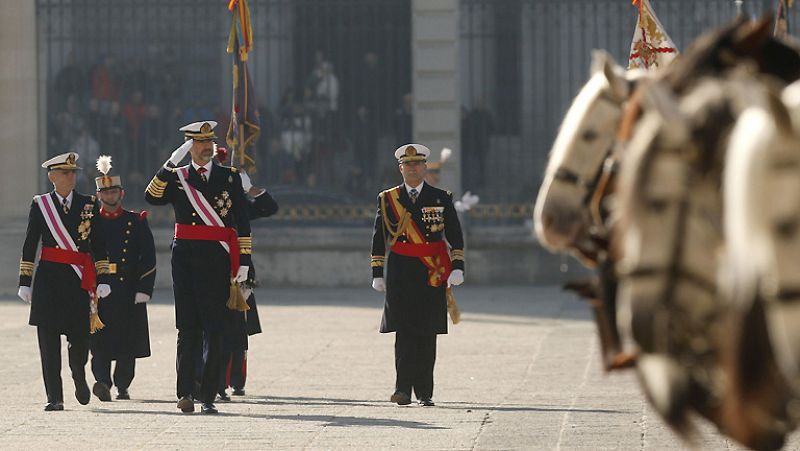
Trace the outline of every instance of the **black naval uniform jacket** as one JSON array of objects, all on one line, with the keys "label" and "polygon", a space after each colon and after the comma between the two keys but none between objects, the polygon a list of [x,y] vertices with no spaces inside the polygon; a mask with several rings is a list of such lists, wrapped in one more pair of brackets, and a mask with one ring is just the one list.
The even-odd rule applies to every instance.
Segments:
[{"label": "black naval uniform jacket", "polygon": [[118,215],[106,213],[100,210],[109,262],[109,269],[112,291],[110,295],[99,302],[99,315],[106,327],[91,335],[91,348],[93,355],[100,355],[110,360],[122,358],[141,358],[150,356],[149,330],[146,303],[134,304],[136,293],[142,293],[152,296],[156,274],[156,256],[153,236],[148,224],[145,211],[140,214],[125,210]]},{"label": "black naval uniform jacket", "polygon": [[[176,312],[176,328],[181,329],[201,328],[207,332],[222,332],[231,279],[229,254],[215,241],[207,241],[175,239],[172,245],[172,273]],[[247,209],[247,201],[241,185],[241,178],[236,169],[219,165],[215,162],[208,181],[204,182],[191,164],[189,164],[187,182],[201,193],[221,218],[225,226],[236,228],[239,239],[239,249],[231,249],[232,252],[240,252],[240,265],[251,266],[251,232]],[[205,225],[193,208],[182,186],[174,168],[162,167],[150,182],[145,193],[145,199],[152,205],[172,204],[177,224]]]},{"label": "black naval uniform jacket", "polygon": [[[61,334],[74,334],[89,333],[89,294],[81,288],[81,281],[71,265],[46,261],[39,261],[35,279],[33,279],[33,270],[39,242],[46,247],[57,247],[56,241],[47,225],[38,204],[34,201],[31,205],[20,265],[19,285],[31,287],[33,281],[31,307],[29,324],[49,329]],[[74,191],[69,213],[64,214],[55,191],[48,194],[52,197],[60,218],[78,248],[79,252],[92,254],[97,274],[97,284],[110,283],[105,240],[99,216],[99,203],[95,196],[85,196]]]},{"label": "black naval uniform jacket", "polygon": [[[248,336],[258,334],[262,331],[254,292],[246,300],[249,307],[248,312],[240,312],[228,310],[226,314],[226,328],[223,343],[223,349],[230,352],[248,350]],[[268,192],[264,190],[262,194],[252,199],[247,198],[247,213],[250,220],[269,217],[275,214],[278,210],[278,205]],[[254,265],[251,265],[248,275],[248,280],[252,282],[256,278]]]},{"label": "black naval uniform jacket", "polygon": [[[437,288],[428,285],[428,269],[418,257],[400,255],[386,248],[390,237],[382,216],[381,197],[387,196],[390,189],[379,194],[372,245],[372,277],[384,277],[384,255],[389,252],[385,277],[386,294],[380,333],[402,332],[420,335],[447,334],[446,279]],[[415,203],[411,202],[404,184],[391,190],[399,189],[399,202],[411,213],[412,218],[428,243],[446,240],[449,245],[452,259],[452,268],[464,270],[463,238],[460,223],[452,199],[452,193],[424,183]],[[428,215],[423,219],[423,207],[443,207],[442,215]],[[389,216],[389,222],[394,224],[398,222],[386,198],[386,212]],[[396,241],[407,242],[407,236],[403,233]]]}]

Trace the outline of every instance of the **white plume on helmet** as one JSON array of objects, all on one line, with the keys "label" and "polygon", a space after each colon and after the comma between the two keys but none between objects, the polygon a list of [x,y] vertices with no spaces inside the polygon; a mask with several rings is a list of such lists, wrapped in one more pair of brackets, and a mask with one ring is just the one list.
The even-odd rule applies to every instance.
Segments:
[{"label": "white plume on helmet", "polygon": [[110,170],[111,170],[112,166],[112,157],[107,155],[102,155],[97,159],[96,166],[97,170],[103,174],[103,175],[107,175]]}]

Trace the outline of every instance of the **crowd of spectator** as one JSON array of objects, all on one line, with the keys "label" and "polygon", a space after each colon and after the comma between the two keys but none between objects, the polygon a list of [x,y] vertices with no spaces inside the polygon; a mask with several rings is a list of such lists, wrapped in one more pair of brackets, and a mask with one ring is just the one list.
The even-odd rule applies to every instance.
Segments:
[{"label": "crowd of spectator", "polygon": [[[347,79],[341,80],[335,64],[319,50],[314,55],[308,73],[300,75],[284,92],[273,112],[259,101],[261,135],[253,150],[257,166],[254,179],[265,185],[286,185],[341,192],[354,199],[372,199],[376,190],[395,184],[400,180],[390,152],[396,146],[412,141],[412,95],[387,88],[386,72],[376,51],[365,52],[359,66],[348,71]],[[230,121],[229,100],[208,98],[200,87],[185,82],[187,74],[172,53],[166,51],[157,63],[135,60],[116,60],[111,56],[103,56],[91,62],[80,61],[71,54],[53,79],[48,98],[48,155],[73,150],[81,155],[84,169],[80,189],[92,190],[95,174],[93,163],[100,154],[111,154],[128,190],[142,191],[157,168],[176,145],[176,129],[185,123],[210,118],[219,122],[217,133],[221,146]],[[486,109],[481,106],[464,114],[462,136],[466,175],[483,185],[483,163],[492,131],[491,117]]]}]

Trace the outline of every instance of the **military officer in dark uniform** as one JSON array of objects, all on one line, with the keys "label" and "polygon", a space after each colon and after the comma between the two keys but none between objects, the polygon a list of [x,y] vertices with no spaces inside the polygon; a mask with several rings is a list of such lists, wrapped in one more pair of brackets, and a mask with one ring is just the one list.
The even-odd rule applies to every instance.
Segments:
[{"label": "military officer in dark uniform", "polygon": [[[205,332],[209,340],[200,390],[201,412],[216,413],[218,409],[213,404],[219,385],[224,319],[227,300],[234,300],[239,289],[238,283],[246,280],[249,268],[252,241],[245,196],[238,171],[234,168],[217,165],[213,160],[214,121],[203,121],[190,124],[179,129],[185,134],[185,143],[177,149],[148,185],[145,195],[146,200],[153,205],[172,204],[176,216],[175,237],[172,248],[172,273],[178,334],[177,347],[177,384],[178,408],[187,413],[195,411],[192,397],[196,362]],[[191,164],[176,167],[187,153],[191,153]]]},{"label": "military officer in dark uniform", "polygon": [[[102,401],[111,401],[110,387],[117,386],[117,399],[130,399],[128,389],[135,375],[135,359],[150,356],[149,330],[146,303],[152,296],[156,273],[156,261],[154,240],[146,218],[146,212],[137,213],[123,209],[122,203],[125,193],[118,175],[107,175],[111,168],[111,156],[101,156],[97,162],[97,168],[103,175],[95,179],[96,187],[101,203],[100,215],[104,230],[111,277],[112,294],[99,304],[99,313],[106,327],[91,336],[92,369],[96,382],[91,390]],[[111,372],[111,361],[116,361],[113,378]]]},{"label": "military officer in dark uniform", "polygon": [[[46,411],[63,411],[63,392],[61,376],[61,335],[67,335],[69,363],[75,387],[75,395],[80,404],[87,404],[90,399],[90,391],[85,379],[85,366],[88,358],[90,327],[99,327],[96,316],[96,297],[107,297],[111,292],[108,273],[109,267],[99,215],[99,204],[94,196],[86,196],[74,191],[78,157],[76,153],[69,152],[50,159],[41,165],[48,170],[48,178],[54,185],[54,191],[35,197],[31,206],[27,230],[20,263],[19,297],[31,305],[29,324],[36,326],[47,400]],[[42,248],[35,281],[31,290],[37,246],[41,240]]]},{"label": "military officer in dark uniform", "polygon": [[[249,309],[245,312],[229,311],[226,318],[226,327],[223,348],[224,352],[221,385],[219,392],[220,400],[230,400],[226,392],[228,386],[232,387],[232,394],[236,396],[244,396],[247,371],[247,351],[249,347],[248,337],[262,332],[253,287],[255,280],[255,272],[252,266],[247,280],[243,285],[243,290]],[[247,196],[247,209],[249,220],[264,218],[274,215],[278,210],[278,204],[266,189],[253,186],[249,177],[245,172],[241,172],[242,187]]]},{"label": "military officer in dark uniform", "polygon": [[[386,294],[380,333],[396,332],[395,351],[396,385],[390,400],[400,405],[411,404],[412,389],[421,406],[433,406],[433,379],[437,334],[447,334],[447,317],[446,286],[464,283],[464,260],[462,231],[452,200],[452,193],[434,187],[424,182],[429,148],[419,144],[406,144],[394,151],[405,183],[379,193],[372,245],[373,288]],[[388,267],[384,280],[384,261],[388,250]]]},{"label": "military officer in dark uniform", "polygon": [[[249,346],[249,336],[258,334],[262,332],[254,290],[256,276],[253,264],[250,269],[246,281],[242,283],[242,292],[249,308],[246,312],[227,310],[225,317],[225,324],[223,336],[223,352],[218,399],[225,402],[231,400],[227,393],[227,387],[233,387],[232,396],[244,396],[247,373],[247,353]],[[240,172],[242,187],[248,200],[247,211],[250,220],[264,218],[274,215],[278,210],[278,204],[266,189],[253,186],[249,176],[244,172]],[[206,339],[198,361],[197,370],[195,376],[195,391],[199,390],[203,370],[205,350],[209,347]],[[217,147],[215,153],[215,157],[218,163],[223,164],[227,161],[227,148]]]}]

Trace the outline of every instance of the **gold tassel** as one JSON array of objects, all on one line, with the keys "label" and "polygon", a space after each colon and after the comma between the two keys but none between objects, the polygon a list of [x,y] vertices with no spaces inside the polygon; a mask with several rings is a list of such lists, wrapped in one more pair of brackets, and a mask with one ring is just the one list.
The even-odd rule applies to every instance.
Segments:
[{"label": "gold tassel", "polygon": [[231,281],[229,298],[226,304],[226,307],[231,310],[245,312],[249,310],[247,303],[243,296],[238,282],[234,280]]},{"label": "gold tassel", "polygon": [[459,323],[461,318],[461,313],[453,294],[452,287],[448,287],[446,290],[447,307],[451,320],[454,325]]},{"label": "gold tassel", "polygon": [[95,292],[92,296],[90,303],[90,334],[93,334],[105,327],[104,323],[100,319],[98,311],[98,298]]}]

